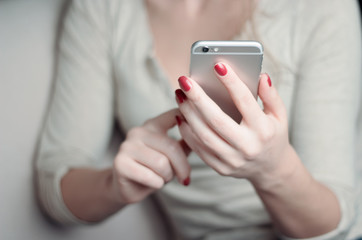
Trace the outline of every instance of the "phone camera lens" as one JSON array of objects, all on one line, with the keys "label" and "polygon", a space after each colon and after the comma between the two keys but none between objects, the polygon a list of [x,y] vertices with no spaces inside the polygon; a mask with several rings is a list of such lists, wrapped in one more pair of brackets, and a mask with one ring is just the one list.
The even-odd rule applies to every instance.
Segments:
[{"label": "phone camera lens", "polygon": [[207,47],[203,47],[202,50],[204,53],[208,52],[209,50],[209,48]]}]

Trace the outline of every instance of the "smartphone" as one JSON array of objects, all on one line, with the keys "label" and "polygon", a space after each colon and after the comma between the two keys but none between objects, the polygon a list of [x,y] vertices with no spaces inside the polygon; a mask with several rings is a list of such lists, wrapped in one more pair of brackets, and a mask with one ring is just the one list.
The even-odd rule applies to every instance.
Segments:
[{"label": "smartphone", "polygon": [[223,62],[229,64],[239,77],[241,81],[243,81],[256,99],[258,90],[259,76],[261,71],[263,56],[263,48],[260,42],[254,41],[196,41],[191,48],[190,73],[190,77],[194,80],[201,86],[208,96],[214,100],[224,112],[234,119],[235,121],[240,122],[242,117],[232,100],[228,92],[221,82],[217,78],[214,72],[214,65],[219,62]]}]

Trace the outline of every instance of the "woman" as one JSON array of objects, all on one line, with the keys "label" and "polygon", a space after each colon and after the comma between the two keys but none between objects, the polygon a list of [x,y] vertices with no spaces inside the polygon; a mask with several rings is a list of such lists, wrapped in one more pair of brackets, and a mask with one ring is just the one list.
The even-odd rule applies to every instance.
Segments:
[{"label": "woman", "polygon": [[[61,223],[100,222],[129,204],[138,202],[154,192],[177,228],[177,236],[184,239],[273,239],[277,236],[286,238],[344,239],[355,218],[354,147],[359,96],[362,90],[359,84],[361,59],[360,33],[356,2],[352,1],[220,1],[216,0],[190,1],[149,0],[143,1],[79,1],[73,2],[66,19],[60,46],[59,67],[55,93],[41,143],[37,165],[41,200],[48,213]],[[266,53],[262,70],[269,73],[261,75],[258,94],[263,104],[263,110],[226,63],[215,64],[215,74],[228,89],[244,119],[239,125],[224,114],[192,79],[184,76],[188,72],[190,45],[199,39],[208,40],[256,39],[264,43]],[[100,170],[93,167],[102,155],[110,137],[114,116],[126,135],[111,168]],[[168,133],[177,123],[178,129]]]}]

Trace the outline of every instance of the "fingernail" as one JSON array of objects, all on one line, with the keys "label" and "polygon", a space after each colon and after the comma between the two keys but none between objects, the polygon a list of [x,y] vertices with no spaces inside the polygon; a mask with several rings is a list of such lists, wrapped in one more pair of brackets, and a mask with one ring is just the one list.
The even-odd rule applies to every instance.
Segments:
[{"label": "fingernail", "polygon": [[179,84],[182,89],[187,92],[188,91],[192,88],[191,82],[189,81],[187,77],[183,76],[181,76],[180,78],[179,76],[178,82],[179,80]]},{"label": "fingernail", "polygon": [[190,177],[187,177],[183,182],[184,187],[185,186],[188,186],[190,183]]},{"label": "fingernail", "polygon": [[270,88],[272,85],[272,83],[269,75],[267,74],[268,79],[267,80]]},{"label": "fingernail", "polygon": [[227,74],[227,70],[224,64],[220,63],[217,63],[214,67],[215,71],[221,76],[225,76]]},{"label": "fingernail", "polygon": [[175,117],[176,119],[177,124],[179,127],[182,123],[182,121],[180,117],[176,115]]},{"label": "fingernail", "polygon": [[181,89],[177,89],[175,92],[176,97],[179,104],[183,103],[186,99],[187,101],[187,96],[185,94]]}]

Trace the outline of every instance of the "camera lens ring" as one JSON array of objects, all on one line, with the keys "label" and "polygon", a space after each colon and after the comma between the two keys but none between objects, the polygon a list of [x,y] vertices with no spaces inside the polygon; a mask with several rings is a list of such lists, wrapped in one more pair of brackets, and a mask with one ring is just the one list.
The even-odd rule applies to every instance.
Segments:
[{"label": "camera lens ring", "polygon": [[202,48],[202,52],[206,53],[209,52],[209,47],[205,46],[203,47]]}]

